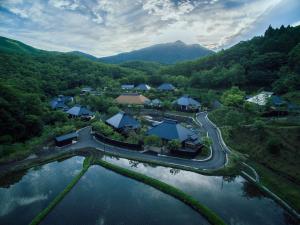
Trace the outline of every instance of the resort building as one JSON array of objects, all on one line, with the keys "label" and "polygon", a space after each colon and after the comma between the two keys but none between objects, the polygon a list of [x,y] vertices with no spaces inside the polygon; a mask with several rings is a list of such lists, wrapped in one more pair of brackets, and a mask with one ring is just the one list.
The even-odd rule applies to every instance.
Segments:
[{"label": "resort building", "polygon": [[76,132],[71,132],[73,133],[69,133],[61,136],[55,137],[55,140],[56,146],[60,147],[72,144],[77,142],[78,138],[78,133]]},{"label": "resort building", "polygon": [[145,84],[140,84],[134,89],[141,91],[149,91],[151,88],[149,85]]},{"label": "resort building", "polygon": [[118,104],[125,104],[140,105],[144,105],[149,99],[142,95],[137,93],[124,93],[115,99]]},{"label": "resort building", "polygon": [[71,108],[66,112],[69,116],[71,118],[79,118],[89,120],[93,118],[94,117],[94,113],[93,113],[87,108],[85,106],[75,105],[75,106]]},{"label": "resort building", "polygon": [[175,88],[172,84],[168,83],[164,83],[160,85],[157,89],[160,91],[174,91],[175,89]]},{"label": "resort building", "polygon": [[57,110],[61,110],[66,111],[70,108],[65,104],[72,102],[73,102],[73,97],[69,96],[59,95],[58,97],[51,100],[50,105],[52,109]]},{"label": "resort building", "polygon": [[198,111],[201,106],[201,104],[199,102],[187,95],[186,95],[179,98],[175,101],[173,103],[179,110],[186,111]]},{"label": "resort building", "polygon": [[125,85],[121,85],[121,89],[124,90],[130,90],[134,89],[134,85],[130,84],[123,84]]},{"label": "resort building", "polygon": [[81,89],[81,95],[84,95],[89,94],[94,90],[90,87],[85,87]]},{"label": "resort building", "polygon": [[163,122],[153,127],[148,130],[147,135],[155,135],[161,138],[165,143],[172,140],[178,140],[182,143],[180,144],[182,145],[180,149],[176,150],[176,153],[183,154],[193,155],[197,153],[200,149],[202,145],[197,134],[183,126],[175,120],[167,119],[166,118]]},{"label": "resort building", "polygon": [[115,130],[123,132],[125,131],[126,132],[130,130],[135,130],[139,128],[140,128],[140,124],[138,121],[128,114],[124,112],[120,112],[106,120],[106,125],[107,124],[114,128]]},{"label": "resort building", "polygon": [[264,91],[260,93],[259,94],[252,97],[250,97],[245,101],[250,102],[261,106],[265,106],[267,103],[269,99],[273,94],[273,92],[266,92]]}]

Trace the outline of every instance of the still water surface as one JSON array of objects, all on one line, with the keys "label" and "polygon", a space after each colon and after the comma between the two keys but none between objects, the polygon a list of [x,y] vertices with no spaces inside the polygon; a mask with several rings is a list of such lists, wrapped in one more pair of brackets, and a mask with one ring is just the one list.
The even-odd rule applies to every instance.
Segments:
[{"label": "still water surface", "polygon": [[0,225],[24,225],[29,224],[32,219],[54,199],[57,194],[61,192],[78,172],[80,172],[84,158],[78,156],[59,162],[54,162],[46,164],[42,166],[36,167],[24,172],[16,173],[7,178],[0,180]]},{"label": "still water surface", "polygon": [[158,179],[176,187],[191,195],[202,203],[212,209],[229,224],[260,225],[275,225],[298,224],[282,207],[273,200],[262,193],[256,187],[240,176],[233,177],[225,176],[207,176],[192,172],[158,166],[154,166],[146,163],[142,163],[121,158],[105,156],[103,159],[114,164],[127,168]]},{"label": "still water surface", "polygon": [[87,172],[72,190],[46,218],[41,224],[46,225],[80,224],[89,225],[99,224],[118,225],[124,224],[137,225],[145,224],[178,225],[187,224],[191,225],[208,224],[204,218],[199,214],[186,205],[172,197],[161,192],[151,187],[139,182],[120,175],[116,173],[96,165],[89,168]]},{"label": "still water surface", "polygon": [[[71,191],[44,220],[42,224],[128,224],[207,224],[206,219],[181,202],[151,187],[95,165],[91,167]],[[287,212],[278,204],[263,194],[254,186],[240,176],[233,177],[215,176],[205,176],[192,172],[147,164],[120,158],[105,156],[106,161],[128,168],[158,179],[175,186],[189,194],[213,210],[229,224],[235,225],[239,224],[250,225],[276,225],[297,224]],[[13,174],[8,178],[0,180],[0,224],[8,224],[12,225],[27,224],[59,194],[82,168],[83,157],[74,157],[63,161],[49,163],[26,171]]]}]

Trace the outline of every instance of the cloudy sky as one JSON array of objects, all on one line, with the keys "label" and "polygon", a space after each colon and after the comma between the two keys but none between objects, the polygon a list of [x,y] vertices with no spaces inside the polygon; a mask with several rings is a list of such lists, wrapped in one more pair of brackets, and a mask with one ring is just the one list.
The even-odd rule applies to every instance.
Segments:
[{"label": "cloudy sky", "polygon": [[97,56],[106,56],[149,46],[153,44],[169,42],[181,40],[189,44],[198,43],[205,47],[215,50],[226,48],[242,40],[248,39],[256,35],[261,35],[270,24],[275,27],[289,24],[293,25],[300,24],[300,0],[0,0],[0,35],[19,40],[35,47],[48,50],[63,51],[79,50]]}]

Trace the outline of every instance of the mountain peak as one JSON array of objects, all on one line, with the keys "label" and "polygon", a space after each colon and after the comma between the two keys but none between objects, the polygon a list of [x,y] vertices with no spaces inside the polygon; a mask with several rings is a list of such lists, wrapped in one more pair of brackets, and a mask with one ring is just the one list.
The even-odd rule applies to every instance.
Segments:
[{"label": "mountain peak", "polygon": [[166,43],[154,45],[144,48],[130,52],[122,53],[117,55],[106,57],[100,58],[100,61],[110,63],[121,63],[131,61],[149,61],[161,63],[166,64],[173,64],[177,62],[191,60],[206,56],[215,53],[210,50],[205,48],[198,44],[190,45],[186,44],[180,40],[176,41],[171,43]]},{"label": "mountain peak", "polygon": [[174,42],[175,44],[182,45],[186,45],[183,41],[179,40],[176,40],[178,41]]}]

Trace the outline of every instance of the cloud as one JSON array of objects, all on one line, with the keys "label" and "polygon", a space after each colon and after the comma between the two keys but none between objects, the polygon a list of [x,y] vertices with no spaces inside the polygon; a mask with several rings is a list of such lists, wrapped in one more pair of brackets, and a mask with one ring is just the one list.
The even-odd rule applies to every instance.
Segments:
[{"label": "cloud", "polygon": [[116,1],[110,0],[37,0],[33,1],[11,0],[2,0],[0,8],[0,35],[11,37],[43,49],[63,51],[80,50],[98,56],[105,56],[136,49],[159,43],[175,41],[179,39],[187,43],[198,43],[209,48],[216,50],[229,46],[240,40],[241,36],[246,33],[274,7],[283,0],[206,0],[202,1],[196,0],[123,0]]},{"label": "cloud", "polygon": [[24,206],[29,205],[36,202],[41,201],[48,199],[48,195],[47,195],[39,194],[41,195],[37,195],[29,197],[25,197],[11,196],[9,195],[5,196],[1,196],[5,198],[5,204],[0,205],[2,206],[0,213],[0,216],[4,216],[8,214],[20,206]]},{"label": "cloud", "polygon": [[292,26],[299,26],[300,25],[300,21],[298,21],[294,23],[293,22]]}]

